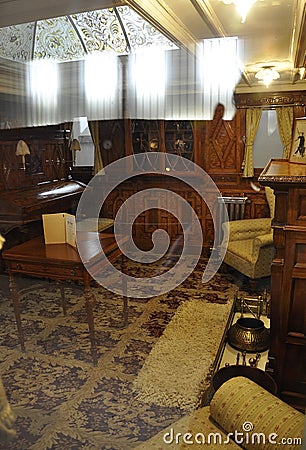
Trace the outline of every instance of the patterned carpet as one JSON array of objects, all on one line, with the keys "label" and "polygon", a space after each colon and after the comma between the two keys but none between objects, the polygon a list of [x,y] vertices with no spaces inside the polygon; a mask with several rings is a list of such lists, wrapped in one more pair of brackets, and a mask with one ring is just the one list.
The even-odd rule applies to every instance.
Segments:
[{"label": "patterned carpet", "polygon": [[[0,304],[0,344],[1,352],[0,373],[10,402],[17,417],[16,425],[17,439],[9,444],[0,444],[0,450],[44,450],[48,449],[69,450],[129,450],[181,417],[185,412],[178,407],[159,406],[141,401],[135,394],[133,384],[146,359],[175,314],[178,307],[192,298],[199,298],[211,304],[225,304],[236,290],[246,286],[236,285],[232,276],[228,274],[216,274],[209,284],[202,285],[201,278],[206,261],[201,260],[192,275],[176,289],[162,296],[144,300],[129,300],[129,324],[124,328],[117,328],[113,323],[120,322],[122,310],[122,299],[101,287],[93,286],[96,296],[95,321],[100,363],[95,368],[91,362],[90,349],[82,286],[65,283],[68,311],[67,317],[63,316],[57,286],[52,282],[34,279],[21,279],[21,314],[26,342],[26,353],[20,352],[14,318],[7,287],[1,291]],[[131,263],[128,268],[129,273],[139,275],[141,269]],[[1,274],[2,287],[7,281],[6,276]]]}]

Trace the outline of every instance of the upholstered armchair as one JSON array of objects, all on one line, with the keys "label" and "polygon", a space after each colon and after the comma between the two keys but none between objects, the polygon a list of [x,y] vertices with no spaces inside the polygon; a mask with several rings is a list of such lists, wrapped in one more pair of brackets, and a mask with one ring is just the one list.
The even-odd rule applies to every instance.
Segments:
[{"label": "upholstered armchair", "polygon": [[[247,219],[225,222],[222,226],[224,232],[229,226],[229,236],[227,249],[225,254],[224,261],[228,266],[232,267],[252,280],[254,280],[271,275],[271,264],[274,256],[273,233],[271,226],[271,221],[274,215],[274,195],[272,189],[267,187],[265,189],[270,211],[270,218],[263,218]],[[225,246],[224,239],[221,245]]]}]

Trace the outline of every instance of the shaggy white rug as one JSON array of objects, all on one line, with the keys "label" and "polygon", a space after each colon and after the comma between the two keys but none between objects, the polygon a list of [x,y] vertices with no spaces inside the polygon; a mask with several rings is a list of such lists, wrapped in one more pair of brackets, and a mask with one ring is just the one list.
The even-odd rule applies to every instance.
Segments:
[{"label": "shaggy white rug", "polygon": [[234,300],[230,300],[225,304],[210,303],[200,299],[194,299],[185,302],[178,308],[177,312],[152,350],[139,373],[134,383],[134,387],[138,400],[162,406],[173,406],[189,412],[199,406],[203,392],[210,386],[206,378],[209,372],[210,365],[214,362]]}]

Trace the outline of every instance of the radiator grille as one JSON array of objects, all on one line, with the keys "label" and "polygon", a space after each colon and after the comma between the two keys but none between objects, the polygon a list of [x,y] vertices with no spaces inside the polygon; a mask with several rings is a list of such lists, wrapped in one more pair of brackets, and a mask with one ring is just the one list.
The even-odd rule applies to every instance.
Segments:
[{"label": "radiator grille", "polygon": [[[217,234],[216,245],[217,249],[219,248],[222,242],[223,237],[222,228],[222,224],[227,220],[231,221],[244,219],[245,213],[245,207],[248,197],[244,196],[219,196],[218,199],[217,224],[217,228],[216,233]],[[226,210],[228,216],[226,218]]]}]

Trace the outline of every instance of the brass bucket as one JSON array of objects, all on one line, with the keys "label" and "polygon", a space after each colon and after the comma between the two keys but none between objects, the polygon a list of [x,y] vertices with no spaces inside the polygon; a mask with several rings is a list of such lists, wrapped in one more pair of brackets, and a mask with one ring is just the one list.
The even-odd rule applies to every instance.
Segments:
[{"label": "brass bucket", "polygon": [[228,344],[235,349],[249,353],[253,353],[262,352],[268,349],[270,344],[270,334],[269,330],[265,327],[263,321],[259,319],[247,317],[242,317],[237,320],[237,322],[230,327],[227,334]]}]

